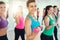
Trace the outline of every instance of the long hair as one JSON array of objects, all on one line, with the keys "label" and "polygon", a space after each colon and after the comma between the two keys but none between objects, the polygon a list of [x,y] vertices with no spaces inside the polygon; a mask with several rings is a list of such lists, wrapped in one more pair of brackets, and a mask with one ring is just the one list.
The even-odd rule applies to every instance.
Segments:
[{"label": "long hair", "polygon": [[53,5],[50,5],[46,6],[45,10],[45,14],[43,18],[44,20],[44,17],[48,14],[47,10],[49,10],[52,6]]}]

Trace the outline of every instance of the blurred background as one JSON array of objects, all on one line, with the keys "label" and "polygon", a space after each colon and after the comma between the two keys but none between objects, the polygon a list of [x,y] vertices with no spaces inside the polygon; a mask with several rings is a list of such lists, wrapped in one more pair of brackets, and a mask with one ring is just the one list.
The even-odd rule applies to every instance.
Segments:
[{"label": "blurred background", "polygon": [[[8,32],[7,30],[9,40],[14,40],[14,33],[15,23],[16,25],[14,18],[13,17],[15,13],[18,9],[17,9],[19,5],[22,6],[23,9],[22,9],[24,17],[27,17],[25,16],[29,13],[28,12],[26,5],[26,1],[28,0],[0,0],[0,1],[4,1],[6,3],[7,9],[8,10],[9,8],[9,13],[8,11],[9,15],[9,16],[7,20],[9,21],[8,28]],[[60,0],[36,0],[37,5],[37,9],[38,7],[40,11],[40,16],[39,21],[41,22],[42,21],[43,9],[48,5],[54,5],[52,6],[57,5],[60,10]],[[40,40],[40,33],[39,33],[34,40]],[[60,26],[58,29],[58,39],[60,40],[60,31],[59,33],[60,29]],[[59,20],[59,26],[60,24],[60,18]],[[18,39],[21,40],[21,38]]]}]

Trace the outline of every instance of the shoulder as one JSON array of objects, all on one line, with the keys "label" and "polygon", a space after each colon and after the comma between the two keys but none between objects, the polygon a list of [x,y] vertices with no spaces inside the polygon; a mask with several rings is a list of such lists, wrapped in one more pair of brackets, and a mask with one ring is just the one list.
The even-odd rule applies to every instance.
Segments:
[{"label": "shoulder", "polygon": [[48,16],[45,16],[44,20],[47,20],[45,21],[49,20],[49,17]]},{"label": "shoulder", "polygon": [[27,23],[31,23],[31,20],[27,17],[26,16],[25,22]]},{"label": "shoulder", "polygon": [[24,26],[28,28],[28,26],[31,26],[31,22],[29,18],[27,17],[26,17],[24,25],[26,25]]},{"label": "shoulder", "polygon": [[45,16],[45,19],[49,19],[49,17],[47,16]]}]

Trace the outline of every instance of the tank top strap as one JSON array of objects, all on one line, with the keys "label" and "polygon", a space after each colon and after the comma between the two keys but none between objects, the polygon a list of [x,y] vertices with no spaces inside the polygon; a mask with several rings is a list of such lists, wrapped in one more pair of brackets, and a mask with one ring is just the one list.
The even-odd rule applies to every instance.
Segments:
[{"label": "tank top strap", "polygon": [[35,20],[32,18],[33,17],[28,14],[27,17],[30,18],[31,21]]},{"label": "tank top strap", "polygon": [[46,16],[50,19],[51,19],[49,15]]}]

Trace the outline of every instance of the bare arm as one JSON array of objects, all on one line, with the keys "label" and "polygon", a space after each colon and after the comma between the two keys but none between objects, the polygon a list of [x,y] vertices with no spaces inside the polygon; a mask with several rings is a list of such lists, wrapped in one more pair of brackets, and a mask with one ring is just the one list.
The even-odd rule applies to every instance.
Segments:
[{"label": "bare arm", "polygon": [[35,38],[36,34],[32,32],[31,31],[31,22],[29,18],[26,18],[25,23],[25,28],[26,36],[28,40],[33,40]]},{"label": "bare arm", "polygon": [[14,17],[15,20],[18,25],[20,23],[19,20],[17,13]]},{"label": "bare arm", "polygon": [[49,21],[50,21],[48,17],[47,16],[44,18],[44,22],[46,29],[50,29],[52,26],[53,25],[49,25]]}]

